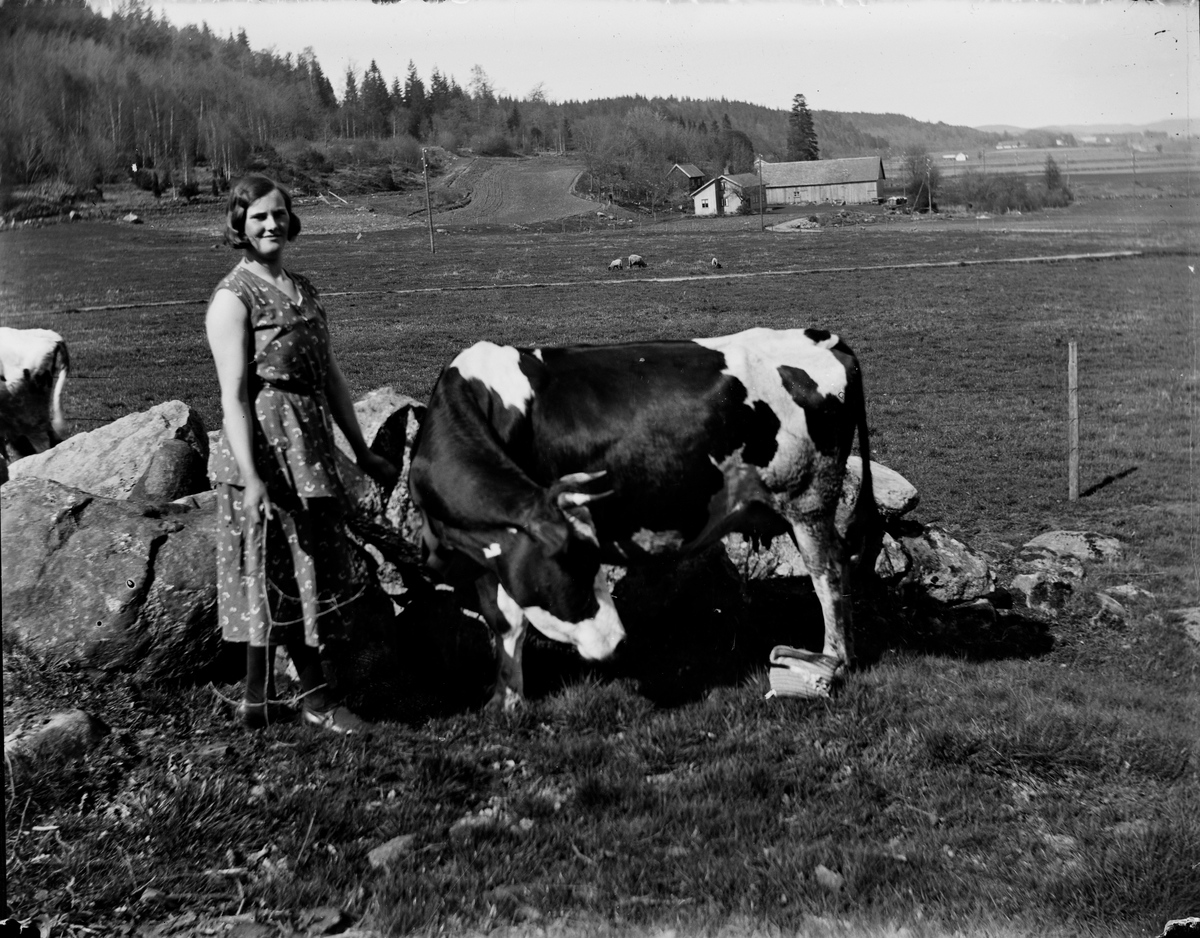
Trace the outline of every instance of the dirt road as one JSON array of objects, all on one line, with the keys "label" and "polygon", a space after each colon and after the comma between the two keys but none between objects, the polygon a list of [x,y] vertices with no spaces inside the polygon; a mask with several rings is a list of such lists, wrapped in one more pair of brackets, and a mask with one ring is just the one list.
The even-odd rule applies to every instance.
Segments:
[{"label": "dirt road", "polygon": [[538,158],[526,160],[478,158],[447,187],[451,191],[460,189],[471,192],[471,202],[464,207],[435,215],[435,223],[455,225],[466,224],[533,224],[597,211],[597,203],[570,195],[571,185],[582,170],[581,164],[548,158]]}]

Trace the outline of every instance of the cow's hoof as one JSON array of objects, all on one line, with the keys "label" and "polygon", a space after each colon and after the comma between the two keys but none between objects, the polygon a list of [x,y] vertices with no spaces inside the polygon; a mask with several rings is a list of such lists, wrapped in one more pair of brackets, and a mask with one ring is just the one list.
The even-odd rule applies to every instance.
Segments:
[{"label": "cow's hoof", "polygon": [[513,714],[524,705],[524,698],[522,694],[509,686],[501,690],[497,690],[491,697],[484,706],[485,712],[497,714]]}]

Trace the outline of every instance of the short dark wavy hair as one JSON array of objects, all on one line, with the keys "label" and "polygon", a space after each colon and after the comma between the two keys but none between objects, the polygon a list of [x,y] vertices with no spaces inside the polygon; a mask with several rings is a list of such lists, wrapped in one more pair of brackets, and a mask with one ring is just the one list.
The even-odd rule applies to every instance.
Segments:
[{"label": "short dark wavy hair", "polygon": [[289,214],[288,241],[292,241],[300,233],[301,225],[300,220],[293,210],[291,196],[288,190],[267,176],[252,174],[241,178],[231,187],[227,207],[227,217],[224,235],[224,239],[233,249],[241,249],[249,246],[244,233],[247,208],[252,204],[277,189],[282,195]]}]

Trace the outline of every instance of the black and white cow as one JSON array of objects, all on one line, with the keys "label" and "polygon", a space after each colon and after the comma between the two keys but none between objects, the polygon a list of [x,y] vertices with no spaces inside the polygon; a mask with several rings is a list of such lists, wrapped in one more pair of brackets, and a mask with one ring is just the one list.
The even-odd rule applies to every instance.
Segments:
[{"label": "black and white cow", "polygon": [[[735,531],[763,540],[782,535],[794,538],[822,604],[825,634],[823,653],[843,667],[852,661],[847,546],[873,559],[879,528],[872,488],[863,388],[858,360],[840,337],[824,331],[752,329],[735,335],[696,340],[530,349],[480,342],[460,353],[440,375],[413,450],[409,486],[415,504],[422,513],[428,566],[448,579],[474,578],[483,614],[499,637],[498,677],[491,703],[510,707],[523,693],[521,650],[526,621],[552,639],[573,643],[585,659],[606,659],[625,636],[600,565],[625,565],[654,554],[693,550]],[[845,468],[857,430],[865,474],[845,542],[833,524]]]},{"label": "black and white cow", "polygon": [[0,451],[10,446],[18,458],[55,446],[67,432],[61,404],[61,395],[69,370],[69,357],[66,344],[61,335],[47,329],[19,329],[0,326]]}]

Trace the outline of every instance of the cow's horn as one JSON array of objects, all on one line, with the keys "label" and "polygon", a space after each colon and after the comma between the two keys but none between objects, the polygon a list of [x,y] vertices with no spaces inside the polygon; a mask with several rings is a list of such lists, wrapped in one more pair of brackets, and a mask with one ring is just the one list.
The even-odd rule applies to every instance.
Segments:
[{"label": "cow's horn", "polygon": [[568,506],[581,506],[596,500],[604,498],[613,494],[612,490],[594,494],[578,492],[560,492],[557,496],[557,502],[560,507],[565,508]]},{"label": "cow's horn", "polygon": [[607,470],[601,470],[596,472],[578,472],[569,474],[562,477],[557,484],[561,487],[574,487],[579,486],[603,477],[607,474]]}]

